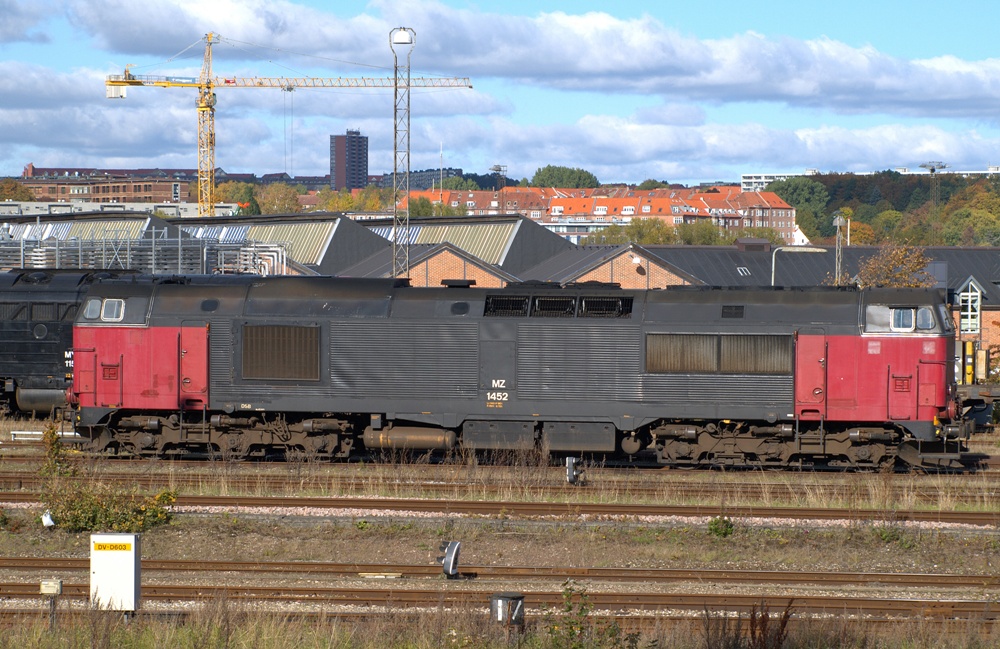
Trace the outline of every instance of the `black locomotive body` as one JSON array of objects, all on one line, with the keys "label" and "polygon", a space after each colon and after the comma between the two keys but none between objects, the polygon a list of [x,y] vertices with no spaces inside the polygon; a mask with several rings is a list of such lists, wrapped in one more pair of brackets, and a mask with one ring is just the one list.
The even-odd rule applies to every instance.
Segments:
[{"label": "black locomotive body", "polygon": [[465,287],[411,288],[394,281],[313,277],[203,277],[96,285],[77,317],[75,397],[78,401],[77,426],[97,450],[154,455],[195,450],[251,456],[292,449],[329,457],[347,457],[361,449],[472,450],[546,449],[551,452],[650,457],[670,466],[788,466],[818,463],[848,467],[875,467],[903,458],[912,464],[954,462],[947,443],[966,432],[955,416],[954,333],[942,292],[918,290],[676,288],[638,292],[601,284],[561,288],[526,283],[496,290]]},{"label": "black locomotive body", "polygon": [[66,394],[72,383],[73,360],[72,327],[81,299],[97,275],[92,272],[76,270],[16,270],[0,273],[0,412],[47,415],[55,409],[66,405]]}]

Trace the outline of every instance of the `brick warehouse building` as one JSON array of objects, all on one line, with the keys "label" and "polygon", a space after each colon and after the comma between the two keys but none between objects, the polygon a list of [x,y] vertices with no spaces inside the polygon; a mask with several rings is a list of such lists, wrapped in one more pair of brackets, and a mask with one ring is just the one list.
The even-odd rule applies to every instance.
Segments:
[{"label": "brick warehouse building", "polygon": [[33,192],[36,200],[40,202],[69,202],[74,201],[96,203],[172,203],[187,202],[195,198],[191,192],[192,180],[181,175],[175,176],[168,171],[150,170],[148,175],[115,174],[111,172],[94,173],[94,170],[67,170],[60,174],[49,174],[42,170],[37,170],[29,163],[19,183]]}]

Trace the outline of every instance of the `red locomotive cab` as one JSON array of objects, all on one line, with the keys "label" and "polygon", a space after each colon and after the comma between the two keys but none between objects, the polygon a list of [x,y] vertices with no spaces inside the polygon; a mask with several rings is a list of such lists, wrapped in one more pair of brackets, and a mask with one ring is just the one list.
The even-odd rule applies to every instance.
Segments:
[{"label": "red locomotive cab", "polygon": [[847,407],[838,415],[846,419],[855,416],[860,420],[894,422],[910,431],[919,438],[931,441],[938,433],[938,423],[942,417],[947,417],[954,393],[953,382],[954,333],[949,315],[943,305],[894,302],[895,297],[890,290],[874,293],[864,308],[861,335],[852,341],[846,338],[836,342],[837,351],[854,358],[839,371],[854,371],[856,386],[850,388],[851,395],[841,394],[837,402]]},{"label": "red locomotive cab", "polygon": [[74,328],[75,371],[73,392],[80,408],[167,410],[200,409],[208,403],[208,337],[205,323],[197,322],[163,326],[151,326],[148,319],[150,298],[148,291],[145,295],[91,296],[85,302]]}]

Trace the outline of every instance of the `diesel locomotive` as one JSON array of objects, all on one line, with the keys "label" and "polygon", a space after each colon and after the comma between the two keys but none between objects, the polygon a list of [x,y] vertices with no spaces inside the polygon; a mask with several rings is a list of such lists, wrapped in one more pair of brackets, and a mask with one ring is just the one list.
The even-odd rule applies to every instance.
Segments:
[{"label": "diesel locomotive", "polygon": [[490,290],[454,280],[439,288],[410,288],[405,280],[314,277],[190,276],[93,283],[75,317],[72,395],[76,431],[89,439],[88,449],[112,454],[162,456],[208,453],[250,458],[295,451],[330,460],[390,449],[422,452],[539,450],[553,454],[578,454],[678,467],[817,467],[873,469],[898,463],[925,468],[958,468],[969,427],[960,417],[955,381],[955,334],[944,291],[917,289],[675,287],[644,291],[592,283],[561,287],[529,282]]},{"label": "diesel locomotive", "polygon": [[66,405],[66,395],[72,383],[72,328],[78,307],[92,282],[101,279],[107,280],[131,274],[121,272],[70,270],[16,270],[0,274],[0,414],[35,414],[45,416]]}]

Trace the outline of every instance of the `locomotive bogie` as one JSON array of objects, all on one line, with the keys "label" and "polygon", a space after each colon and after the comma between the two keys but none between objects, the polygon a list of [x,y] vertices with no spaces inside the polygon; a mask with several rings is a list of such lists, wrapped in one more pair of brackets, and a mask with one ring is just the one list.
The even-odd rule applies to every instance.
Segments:
[{"label": "locomotive bogie", "polygon": [[88,450],[113,454],[144,456],[182,455],[191,454],[242,458],[270,456],[277,452],[287,454],[296,452],[319,458],[348,458],[355,442],[351,435],[344,434],[354,426],[347,421],[313,417],[291,423],[280,417],[270,420],[258,416],[239,417],[217,414],[205,419],[189,412],[160,417],[137,415],[114,417],[101,424],[78,428],[90,441]]}]

